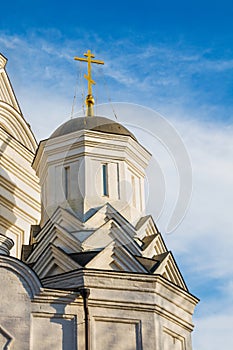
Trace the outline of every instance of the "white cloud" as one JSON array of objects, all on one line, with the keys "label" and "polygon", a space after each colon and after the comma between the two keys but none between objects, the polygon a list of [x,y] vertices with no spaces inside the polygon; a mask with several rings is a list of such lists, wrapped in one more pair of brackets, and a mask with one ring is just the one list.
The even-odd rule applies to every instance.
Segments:
[{"label": "white cloud", "polygon": [[187,237],[176,244],[176,235],[170,239],[175,243],[175,251],[181,250],[189,252],[191,248],[199,252],[190,259],[194,262],[196,270],[203,272],[207,275],[215,277],[225,277],[230,273],[233,277],[233,267],[230,263],[230,259],[233,246],[232,217],[233,181],[232,175],[233,171],[233,146],[232,142],[233,136],[233,129],[222,126],[197,122],[182,121],[179,127],[192,160],[193,174],[193,194],[192,201],[188,215],[181,228],[181,235]]},{"label": "white cloud", "polygon": [[[105,76],[110,79],[111,98],[132,99],[141,104],[145,103],[152,107],[157,106],[173,123],[180,134],[191,157],[193,172],[193,188],[192,201],[185,219],[174,233],[165,237],[169,249],[173,250],[183,265],[186,275],[195,277],[189,278],[197,292],[199,287],[202,294],[203,282],[216,280],[224,286],[221,290],[221,298],[216,297],[220,306],[230,302],[232,283],[225,282],[233,279],[233,265],[231,261],[233,246],[232,219],[233,155],[232,141],[233,137],[233,129],[220,122],[207,123],[201,121],[219,113],[231,112],[232,106],[215,105],[215,101],[204,104],[200,97],[205,92],[195,90],[191,84],[193,72],[225,72],[233,67],[233,59],[209,59],[205,57],[206,51],[200,52],[194,49],[184,50],[177,47],[166,47],[166,45],[154,45],[142,46],[123,41],[109,42],[107,52],[103,39],[95,37],[97,57],[106,60]],[[57,31],[43,34],[33,33],[28,37],[9,36],[1,32],[0,40],[1,52],[10,59],[7,68],[18,98],[26,117],[39,140],[48,137],[59,124],[68,119],[71,111],[76,77],[76,67],[72,60],[73,55],[83,53],[89,44],[93,47],[93,37],[81,37],[74,41],[63,40]],[[161,168],[166,184],[166,195],[164,209],[162,200],[158,201],[158,197],[163,195],[156,186],[150,185],[150,202],[148,207],[156,218],[163,209],[158,228],[163,232],[169,219],[177,193],[178,177],[171,156],[161,144],[146,131],[157,133],[152,114],[145,111],[140,115],[130,113],[132,107],[127,104],[127,108],[118,112],[119,122],[127,122],[137,134],[142,144],[150,149]],[[197,318],[198,326],[194,338],[195,350],[217,349],[224,344],[232,344],[230,326],[233,317],[224,309],[213,316],[209,316],[215,309],[214,303],[207,300],[209,310],[208,317]],[[81,89],[78,93],[79,109],[81,105]],[[187,107],[186,102],[191,100],[191,106]],[[199,309],[203,308],[201,303]]]},{"label": "white cloud", "polygon": [[[76,68],[72,69],[72,50],[82,52],[83,39],[79,38],[76,42],[67,40],[64,47],[59,40],[51,42],[47,35],[60,39],[59,33],[51,31],[43,36],[33,33],[26,38],[1,34],[0,43],[9,53],[11,60],[8,64],[9,70],[13,72],[11,76],[16,86],[16,93],[26,117],[35,131],[38,139],[47,137],[58,125],[69,117],[72,106],[75,80],[74,73]],[[193,110],[180,111],[190,115],[187,119],[179,118],[176,125],[182,134],[192,158],[194,174],[194,184],[193,201],[191,206],[192,214],[188,213],[189,223],[188,229],[195,233],[189,233],[185,241],[193,244],[194,237],[203,238],[203,231],[207,232],[205,238],[218,237],[219,226],[227,239],[222,242],[222,247],[227,247],[229,237],[228,230],[229,220],[230,194],[232,166],[229,160],[232,155],[231,151],[231,144],[232,130],[220,130],[216,127],[190,121],[191,117],[196,118],[197,112]],[[121,41],[115,43],[109,43],[109,51],[111,55],[105,52],[106,62],[106,75],[115,79],[121,86],[120,95],[127,96],[129,89],[138,96],[142,91],[150,91],[156,84],[170,87],[178,85],[180,72],[187,74],[192,64],[195,69],[205,69],[209,61],[203,58],[205,51],[197,54],[194,50],[184,51],[162,45],[142,47],[138,47],[134,44]],[[161,110],[166,110],[169,118],[176,117],[174,109],[177,105],[167,108],[163,91],[159,91],[155,88],[159,103],[151,101],[151,107],[153,104],[162,105]],[[96,41],[101,56],[103,40],[98,37]],[[207,114],[214,107],[206,105],[206,110],[199,108],[200,113]],[[231,61],[222,60],[222,66],[231,67]],[[185,244],[178,244],[178,252],[186,249]],[[212,245],[219,244],[219,238],[211,239]],[[217,67],[221,65],[221,61],[215,61]],[[139,98],[143,101],[145,93]],[[179,105],[183,103],[181,95]],[[152,122],[147,119],[148,126]],[[146,127],[146,121],[141,124]],[[201,244],[196,240],[196,245]],[[143,76],[147,72],[151,74]],[[191,222],[195,229],[191,228]],[[158,68],[158,72],[153,71]],[[124,54],[120,54],[123,50]]]},{"label": "white cloud", "polygon": [[[180,117],[173,111],[174,115],[170,115],[169,119],[181,135],[191,159],[193,172],[193,190],[191,204],[183,221],[176,231],[169,235],[163,235],[169,247],[178,258],[181,271],[184,271],[191,291],[201,298],[200,304],[197,308],[197,316],[194,321],[197,326],[193,337],[195,346],[194,350],[218,349],[223,342],[227,349],[231,349],[233,341],[230,329],[232,322],[232,317],[229,311],[232,307],[233,266],[231,262],[232,258],[233,244],[232,219],[233,176],[233,146],[232,142],[233,136],[233,128],[225,125],[199,121],[194,119],[187,119]],[[155,218],[158,214],[158,205],[163,210],[161,217],[158,221],[158,226],[163,234],[176,197],[179,180],[170,155],[156,138],[151,137],[151,132],[158,136],[155,114],[146,109],[139,107],[140,113],[136,113],[135,106],[123,104],[121,108],[114,105],[120,122],[126,122],[126,126],[132,129],[141,143],[149,149],[161,167],[166,183],[166,189],[165,208],[161,207],[163,203],[159,197],[164,195],[156,185],[159,175],[152,173],[148,208]]]},{"label": "white cloud", "polygon": [[[82,55],[87,46],[93,47],[99,58],[104,59],[106,63],[102,73],[98,74],[98,68],[95,69],[95,77],[99,74],[97,88],[99,102],[107,101],[110,96],[112,100],[125,100],[148,105],[166,113],[166,108],[174,108],[184,104],[192,106],[191,114],[196,106],[202,116],[204,112],[204,96],[215,92],[211,90],[212,85],[208,84],[208,90],[199,84],[196,90],[193,86],[193,75],[197,74],[198,79],[215,71],[222,73],[232,68],[232,59],[211,57],[211,48],[201,51],[194,48],[182,48],[180,44],[169,45],[158,43],[154,45],[139,44],[129,40],[109,41],[106,51],[106,39],[83,33],[75,40],[67,40],[56,30],[46,31],[38,31],[32,32],[27,36],[8,35],[2,32],[0,38],[1,52],[10,59],[7,68],[12,78],[17,95],[21,96],[21,87],[25,86],[23,92],[30,99],[31,90],[41,92],[42,97],[49,92],[62,99],[66,98],[72,100],[76,77],[79,66],[77,62],[73,62],[73,55]],[[218,106],[213,100],[212,107],[208,104],[207,111],[212,116],[217,113],[224,116],[226,112],[226,106]],[[38,96],[38,101],[43,105],[45,111],[47,101]],[[81,96],[81,82],[79,81],[78,95]],[[26,111],[30,115],[34,115],[33,107],[31,111]],[[24,97],[21,98],[23,110]],[[82,75],[86,68],[83,64]],[[220,95],[219,90],[215,93]],[[104,86],[106,81],[108,87]]]},{"label": "white cloud", "polygon": [[193,340],[193,350],[218,350],[222,348],[225,350],[231,350],[233,347],[233,337],[232,333],[233,315],[226,310],[225,313],[223,310],[222,314],[214,314],[211,316],[196,320],[197,325],[194,333]]}]

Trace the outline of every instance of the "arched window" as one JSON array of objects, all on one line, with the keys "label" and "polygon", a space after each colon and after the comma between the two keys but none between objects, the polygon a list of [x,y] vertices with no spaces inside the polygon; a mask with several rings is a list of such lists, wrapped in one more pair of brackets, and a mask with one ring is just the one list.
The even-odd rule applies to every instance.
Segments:
[{"label": "arched window", "polygon": [[107,196],[109,195],[108,186],[108,165],[106,164],[102,164],[102,180],[103,192],[103,196]]},{"label": "arched window", "polygon": [[65,199],[69,199],[70,195],[70,167],[68,166],[67,165],[64,169],[64,185]]}]

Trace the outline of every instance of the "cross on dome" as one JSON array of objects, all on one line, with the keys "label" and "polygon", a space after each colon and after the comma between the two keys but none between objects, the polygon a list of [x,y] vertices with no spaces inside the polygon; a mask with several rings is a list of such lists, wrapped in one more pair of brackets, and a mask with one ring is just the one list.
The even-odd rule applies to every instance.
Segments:
[{"label": "cross on dome", "polygon": [[93,116],[94,114],[93,107],[95,102],[92,93],[92,87],[93,83],[94,85],[96,84],[94,80],[92,78],[91,71],[91,67],[92,69],[91,63],[100,64],[104,64],[104,62],[100,60],[96,60],[94,59],[95,57],[93,53],[91,53],[91,50],[88,50],[87,53],[84,53],[84,56],[88,58],[86,58],[74,57],[75,60],[87,62],[88,64],[88,74],[84,74],[85,79],[87,79],[88,83],[88,94],[85,102],[87,106],[86,116]]}]

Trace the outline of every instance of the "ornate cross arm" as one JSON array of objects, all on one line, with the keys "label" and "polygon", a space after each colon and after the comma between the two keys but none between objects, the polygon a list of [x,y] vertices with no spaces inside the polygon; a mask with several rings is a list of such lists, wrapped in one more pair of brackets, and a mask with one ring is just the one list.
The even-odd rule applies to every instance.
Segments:
[{"label": "ornate cross arm", "polygon": [[94,85],[96,84],[94,80],[92,79],[91,70],[91,63],[100,64],[104,64],[104,62],[99,60],[94,60],[95,56],[91,53],[91,50],[88,50],[87,53],[84,53],[84,56],[88,58],[86,58],[74,57],[75,60],[87,62],[88,64],[88,74],[84,74],[84,78],[87,79],[88,83],[88,94],[86,98],[87,111],[86,112],[87,116],[93,116],[94,114],[93,107],[95,102],[93,97],[92,94],[92,87],[93,83]]}]

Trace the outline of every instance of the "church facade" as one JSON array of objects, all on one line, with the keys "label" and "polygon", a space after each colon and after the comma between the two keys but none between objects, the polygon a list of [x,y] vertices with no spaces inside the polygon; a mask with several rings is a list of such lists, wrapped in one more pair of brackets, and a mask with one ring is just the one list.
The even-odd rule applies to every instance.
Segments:
[{"label": "church facade", "polygon": [[120,124],[104,117],[89,115],[69,120],[57,128],[47,140],[41,141],[38,148],[30,128],[23,117],[5,69],[6,59],[0,55],[0,115],[1,155],[0,261],[1,297],[0,316],[0,345],[1,349],[34,350],[96,350],[100,349],[129,350],[192,350],[191,334],[193,327],[192,316],[198,299],[190,293],[172,254],[167,248],[153,218],[145,213],[145,200],[144,187],[145,171],[151,156],[130,131]]}]

